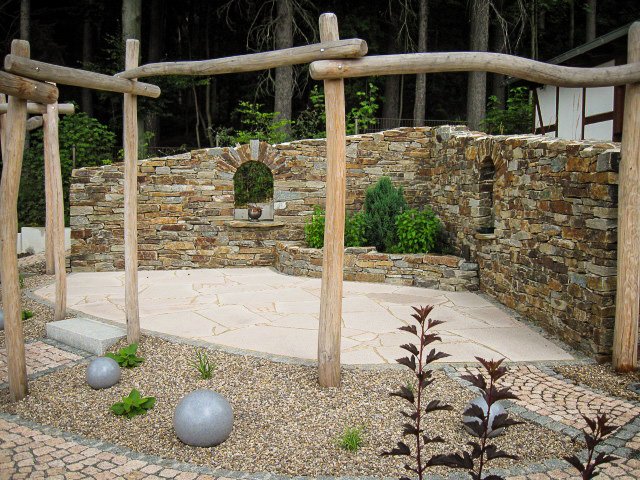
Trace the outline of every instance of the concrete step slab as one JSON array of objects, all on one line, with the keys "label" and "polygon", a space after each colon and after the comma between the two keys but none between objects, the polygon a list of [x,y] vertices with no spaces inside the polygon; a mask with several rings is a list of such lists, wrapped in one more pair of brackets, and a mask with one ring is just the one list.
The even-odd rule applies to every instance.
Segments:
[{"label": "concrete step slab", "polygon": [[58,341],[66,345],[76,348],[98,355],[103,355],[108,348],[113,345],[120,339],[126,336],[126,332],[123,328],[110,325],[83,317],[79,317],[46,323],[46,329],[47,337]]}]

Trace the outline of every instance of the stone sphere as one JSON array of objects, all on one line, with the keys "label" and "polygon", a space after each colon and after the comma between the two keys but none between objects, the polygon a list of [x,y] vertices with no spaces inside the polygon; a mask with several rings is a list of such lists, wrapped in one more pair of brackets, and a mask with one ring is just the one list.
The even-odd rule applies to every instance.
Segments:
[{"label": "stone sphere", "polygon": [[[493,429],[492,426],[496,416],[506,413],[505,409],[497,402],[491,406],[491,410],[489,416],[489,437],[492,438],[497,436],[504,432],[504,428]],[[474,416],[463,415],[463,424],[466,431],[472,436],[476,436],[478,435],[465,424],[475,422],[479,424],[481,423],[481,419]],[[472,405],[476,405],[481,408],[486,416],[488,409],[487,403],[484,397],[477,397],[469,403],[465,409],[465,411]]]},{"label": "stone sphere", "polygon": [[119,364],[114,359],[107,357],[100,357],[91,361],[88,366],[86,374],[87,383],[94,389],[102,389],[111,387],[120,381],[121,375]]},{"label": "stone sphere", "polygon": [[201,447],[209,447],[217,445],[225,441],[231,433],[233,422],[233,412],[230,404],[223,396],[211,390],[202,389],[194,391],[186,395],[178,404],[174,412],[173,425],[179,439],[187,445]]},{"label": "stone sphere", "polygon": [[0,309],[0,330],[4,330],[4,314],[3,310]]}]

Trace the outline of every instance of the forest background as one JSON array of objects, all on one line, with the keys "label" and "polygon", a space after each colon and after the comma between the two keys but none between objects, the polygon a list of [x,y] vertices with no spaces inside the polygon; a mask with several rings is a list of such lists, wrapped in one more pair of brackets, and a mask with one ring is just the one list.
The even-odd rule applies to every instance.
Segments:
[{"label": "forest background", "polygon": [[[110,74],[124,70],[124,38],[141,39],[141,64],[165,61],[202,60],[278,49],[318,42],[318,16],[325,11],[337,14],[340,37],[366,39],[370,55],[426,51],[493,51],[546,60],[640,18],[639,0],[370,0],[366,1],[304,0],[230,0],[226,1],[186,0],[175,2],[160,0],[0,0],[0,40],[6,55],[14,38],[29,39],[32,59]],[[162,87],[162,96],[157,99],[139,98],[139,127],[141,131],[141,156],[157,155],[232,143],[258,137],[271,142],[324,136],[322,83],[311,79],[306,65],[252,73],[189,77],[185,76],[149,77],[144,80]],[[353,134],[356,117],[361,123],[373,118],[408,119],[408,124],[425,125],[432,121],[465,122],[473,129],[490,130],[486,108],[489,100],[491,119],[506,108],[527,105],[528,96],[513,90],[510,104],[502,75],[475,72],[373,77],[346,80],[345,84],[349,132]],[[61,124],[61,158],[66,191],[72,166],[98,165],[118,160],[122,127],[122,95],[59,85],[61,102],[76,102],[80,114],[69,115]],[[38,223],[44,200],[25,190],[41,189],[40,169],[33,170],[40,162],[41,131],[31,133],[23,171],[21,224]],[[526,129],[527,121],[513,128]]]}]

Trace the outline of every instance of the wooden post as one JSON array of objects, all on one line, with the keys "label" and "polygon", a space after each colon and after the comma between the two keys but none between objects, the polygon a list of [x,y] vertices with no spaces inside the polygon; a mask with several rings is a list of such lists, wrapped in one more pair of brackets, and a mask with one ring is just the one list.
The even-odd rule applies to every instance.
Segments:
[{"label": "wooden post", "polygon": [[[327,137],[326,154],[327,173],[326,178],[326,214],[318,341],[318,356],[319,384],[324,387],[338,387],[340,383],[340,362],[342,295],[346,174],[345,155],[346,154],[344,80],[324,80]],[[326,42],[338,40],[338,28],[336,15],[329,13],[320,16],[320,37],[322,42]]]},{"label": "wooden post", "polygon": [[[137,107],[137,95],[125,93],[123,119],[124,124],[123,139],[125,168],[124,177],[124,230],[125,252],[125,300],[127,327],[127,340],[129,344],[139,343],[140,335],[138,297],[137,254],[137,168],[138,146]],[[139,41],[134,39],[126,39],[126,49],[125,70],[138,67],[139,49]]]},{"label": "wooden post", "polygon": [[58,127],[58,107],[56,103],[47,105],[47,113],[43,116],[44,128],[45,175],[49,177],[48,184],[49,189],[46,193],[47,228],[52,230],[47,235],[47,239],[50,243],[49,248],[51,252],[53,272],[56,277],[56,290],[54,316],[54,320],[63,320],[66,315],[66,278],[64,232],[64,213],[61,170],[59,150]]},{"label": "wooden post", "polygon": [[[10,96],[7,117],[6,143],[3,162],[3,172],[0,188],[0,246],[1,256],[0,267],[2,282],[2,296],[3,302],[9,387],[11,401],[19,401],[28,394],[24,341],[21,314],[21,299],[17,261],[16,237],[17,233],[17,202],[26,130],[27,104],[25,100]],[[11,48],[13,54],[28,57],[30,53],[29,42],[14,39]]]},{"label": "wooden post", "polygon": [[[51,165],[54,161],[51,157],[53,153],[52,143],[54,139],[49,135],[53,135],[53,128],[50,124],[53,119],[47,119],[49,113],[43,114],[43,123],[44,127],[43,136],[44,158],[45,167],[44,170],[45,194],[45,274],[50,275],[55,274],[54,255],[54,224],[53,201],[52,170]],[[58,116],[56,110],[55,129],[56,135],[55,142],[58,143],[57,132],[58,128],[57,124]],[[59,151],[55,154],[59,155]]]},{"label": "wooden post", "polygon": [[[0,153],[3,159],[7,159],[5,152],[6,140],[5,138],[7,125],[6,124],[6,114],[0,114]],[[0,93],[0,102],[5,103],[6,101],[6,96]],[[1,249],[2,241],[0,237],[0,256],[1,254]],[[0,270],[0,283],[2,282],[1,269]],[[1,197],[1,191],[0,194]],[[1,212],[1,206],[0,209]]]},{"label": "wooden post", "polygon": [[[613,362],[616,371],[625,372],[635,370],[637,364],[638,334],[638,323],[640,319],[640,82],[626,85],[625,96],[623,133],[622,137],[621,162],[619,167],[618,208],[618,245],[616,313],[614,333]],[[640,22],[635,22],[630,28],[628,34],[628,63],[640,62]]]}]

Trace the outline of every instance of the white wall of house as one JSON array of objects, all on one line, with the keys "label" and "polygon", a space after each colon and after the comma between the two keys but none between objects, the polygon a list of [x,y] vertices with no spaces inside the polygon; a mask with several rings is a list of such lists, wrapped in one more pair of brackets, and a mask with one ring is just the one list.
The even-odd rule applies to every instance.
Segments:
[{"label": "white wall of house", "polygon": [[[39,253],[45,250],[45,227],[22,227],[20,232],[17,237],[17,254],[30,252],[35,253]],[[65,228],[65,250],[70,248],[71,244],[70,236],[71,232],[71,228]]]}]

